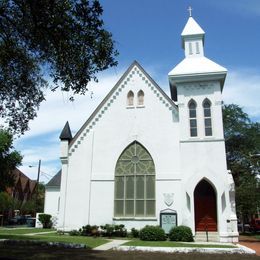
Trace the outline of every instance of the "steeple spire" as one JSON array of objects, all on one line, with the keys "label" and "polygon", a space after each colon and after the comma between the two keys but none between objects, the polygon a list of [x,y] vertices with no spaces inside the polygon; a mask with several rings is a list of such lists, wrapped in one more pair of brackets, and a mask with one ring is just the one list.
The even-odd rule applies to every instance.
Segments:
[{"label": "steeple spire", "polygon": [[204,37],[205,33],[198,23],[197,23],[191,15],[192,8],[190,6],[188,10],[190,14],[190,16],[183,30],[181,35],[182,37],[182,47],[184,48],[186,57],[193,57],[204,56]]}]

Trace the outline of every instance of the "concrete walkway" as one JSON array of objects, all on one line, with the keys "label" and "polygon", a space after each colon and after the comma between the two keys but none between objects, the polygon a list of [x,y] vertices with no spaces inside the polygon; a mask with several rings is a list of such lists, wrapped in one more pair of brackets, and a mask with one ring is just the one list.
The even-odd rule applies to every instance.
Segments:
[{"label": "concrete walkway", "polygon": [[[125,251],[140,251],[157,252],[178,253],[190,253],[188,252],[206,253],[235,254],[254,254],[257,252],[243,245],[238,244],[237,243],[236,248],[203,248],[197,247],[199,248],[193,247],[155,247],[133,246],[122,246],[122,243],[123,244],[129,241],[130,240],[110,240],[112,241],[102,245],[95,248],[93,249],[103,251],[114,249],[114,250]],[[217,243],[215,244],[223,245],[227,245],[234,246],[234,244],[228,243]],[[193,244],[202,244],[200,243],[196,242]],[[204,244],[213,244],[209,242]]]},{"label": "concrete walkway", "polygon": [[43,234],[56,233],[56,231],[48,231],[44,232],[40,232],[32,233],[23,234],[23,235],[28,236],[40,235]]},{"label": "concrete walkway", "polygon": [[130,240],[112,240],[112,241],[102,245],[95,248],[93,249],[95,250],[99,250],[101,251],[108,250],[116,248],[125,243],[129,241]]}]

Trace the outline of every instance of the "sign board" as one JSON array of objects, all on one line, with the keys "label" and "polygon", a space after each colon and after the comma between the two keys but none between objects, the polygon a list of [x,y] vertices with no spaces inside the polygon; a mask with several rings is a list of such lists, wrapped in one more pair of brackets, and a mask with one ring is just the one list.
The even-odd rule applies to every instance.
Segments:
[{"label": "sign board", "polygon": [[160,225],[164,230],[167,235],[171,229],[176,226],[177,226],[177,213],[169,212],[163,212],[165,213],[160,213]]}]

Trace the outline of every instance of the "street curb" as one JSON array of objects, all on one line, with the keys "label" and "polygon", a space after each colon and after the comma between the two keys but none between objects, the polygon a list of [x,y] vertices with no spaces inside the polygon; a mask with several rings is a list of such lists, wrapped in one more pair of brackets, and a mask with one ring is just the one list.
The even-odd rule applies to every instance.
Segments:
[{"label": "street curb", "polygon": [[137,251],[152,252],[156,252],[177,253],[198,253],[219,254],[251,254],[251,255],[256,253],[255,251],[251,249],[241,245],[236,245],[239,247],[237,248],[201,248],[181,247],[155,247],[135,246],[121,246],[113,248],[114,250],[125,251]]}]

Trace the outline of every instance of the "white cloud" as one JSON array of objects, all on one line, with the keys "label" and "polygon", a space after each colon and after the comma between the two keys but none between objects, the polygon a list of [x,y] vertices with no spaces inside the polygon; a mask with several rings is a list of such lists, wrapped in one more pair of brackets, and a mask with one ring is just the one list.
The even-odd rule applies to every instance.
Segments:
[{"label": "white cloud", "polygon": [[61,131],[66,121],[68,120],[73,130],[78,130],[81,125],[85,122],[91,113],[115,84],[119,77],[116,73],[101,76],[98,83],[91,82],[89,85],[89,91],[84,95],[77,95],[74,102],[69,101],[69,97],[68,93],[63,93],[62,91],[58,90],[54,92],[47,90],[45,94],[47,100],[42,103],[38,112],[38,117],[29,123],[30,130],[21,138],[25,139],[31,137],[53,132],[56,131]]},{"label": "white cloud", "polygon": [[251,69],[234,69],[229,72],[224,88],[223,95],[224,102],[228,104],[232,103],[237,104],[243,108],[249,115],[251,117],[257,120],[260,120],[260,75],[255,70]]}]

